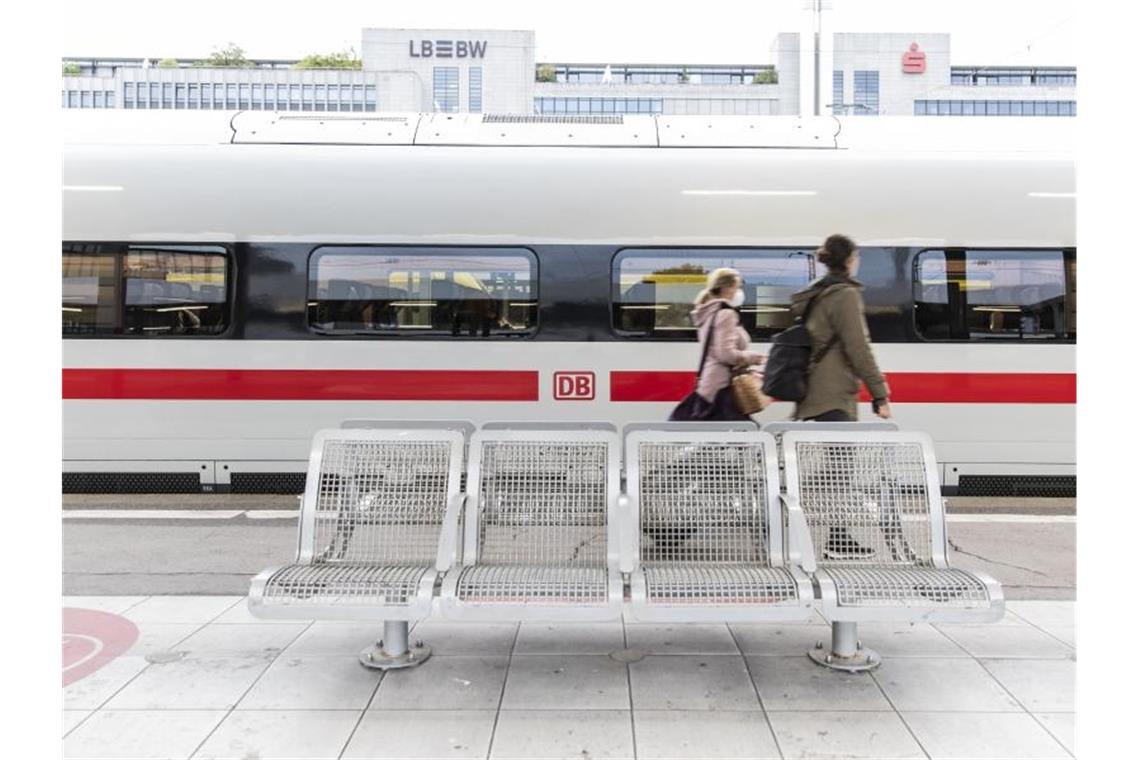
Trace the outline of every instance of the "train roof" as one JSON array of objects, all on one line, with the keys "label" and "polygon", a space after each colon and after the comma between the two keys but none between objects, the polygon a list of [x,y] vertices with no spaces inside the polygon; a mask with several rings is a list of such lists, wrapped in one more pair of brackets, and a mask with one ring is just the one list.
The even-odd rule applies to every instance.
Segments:
[{"label": "train roof", "polygon": [[312,113],[241,111],[141,111],[76,109],[64,112],[64,143],[71,145],[213,145],[217,144],[431,146],[703,148],[765,148],[821,150],[877,150],[937,152],[1068,153],[1074,149],[1075,119],[1055,117],[890,117],[696,116],[608,114],[600,115],[541,115],[409,113]]}]

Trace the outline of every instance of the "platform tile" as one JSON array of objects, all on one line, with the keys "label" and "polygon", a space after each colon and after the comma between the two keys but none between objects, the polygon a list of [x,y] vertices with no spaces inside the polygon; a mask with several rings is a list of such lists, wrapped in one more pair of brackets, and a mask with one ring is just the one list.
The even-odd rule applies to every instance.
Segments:
[{"label": "platform tile", "polygon": [[760,710],[760,704],[743,659],[738,656],[653,655],[629,664],[634,710],[663,709],[702,710]]},{"label": "platform tile", "polygon": [[562,624],[524,623],[520,626],[516,643],[513,650],[515,654],[591,654],[606,655],[625,646],[622,623],[615,623],[570,623]]},{"label": "platform tile", "polygon": [[768,715],[784,758],[809,758],[816,760],[827,758],[924,758],[925,754],[895,712],[777,712]]},{"label": "platform tile", "polygon": [[175,758],[188,758],[225,716],[225,711],[164,710],[150,711],[131,710],[127,711],[100,710],[64,738],[64,757],[68,760],[102,759],[115,760],[132,760],[136,758],[152,758],[164,760]]},{"label": "platform tile", "polygon": [[345,655],[281,656],[276,659],[239,702],[236,709],[285,710],[363,710],[371,699],[382,677],[380,672],[363,667],[354,653]]},{"label": "platform tile", "polygon": [[178,649],[195,655],[206,656],[256,656],[277,655],[292,643],[311,625],[307,623],[296,623],[289,625],[229,624],[225,625],[213,624],[206,625],[178,644]]},{"label": "platform tile", "polygon": [[176,661],[152,664],[107,703],[107,708],[117,710],[207,710],[232,708],[270,664],[270,659],[253,657],[186,657]]},{"label": "platform tile", "polygon": [[117,614],[122,614],[132,607],[147,599],[147,596],[63,596],[62,601],[62,607],[96,610]]},{"label": "platform tile", "polygon": [[982,663],[1004,687],[1031,712],[1075,712],[1075,693],[1076,663],[1071,660],[1041,660],[987,659]]},{"label": "platform tile", "polygon": [[755,711],[731,711],[635,710],[634,717],[638,760],[756,760],[781,757],[768,722],[763,714]]},{"label": "platform tile", "polygon": [[1075,739],[1076,729],[1076,713],[1034,713],[1034,715],[1050,733],[1057,740],[1072,754],[1076,754],[1076,743]]},{"label": "platform tile", "polygon": [[765,711],[829,710],[834,711],[879,711],[890,710],[891,706],[869,673],[845,673],[823,668],[808,658],[802,657],[748,657],[748,665]]},{"label": "platform tile", "polygon": [[470,623],[434,619],[417,623],[411,635],[412,640],[423,640],[426,645],[430,646],[434,654],[443,655],[475,655],[484,656],[507,655],[511,653],[519,626],[518,622],[502,623]]},{"label": "platform tile", "polygon": [[290,710],[286,711],[236,711],[229,714],[193,756],[194,760],[248,760],[253,757],[277,760],[337,760],[360,718],[360,711],[320,711]]},{"label": "platform tile", "polygon": [[931,758],[975,759],[979,760],[1025,758],[1041,759],[1068,758],[1070,754],[1033,717],[1025,713],[908,712],[901,715]]},{"label": "platform tile", "polygon": [[507,672],[508,657],[502,656],[439,656],[434,655],[415,668],[390,671],[385,675],[371,704],[372,709],[444,710],[493,709],[498,706]]},{"label": "platform tile", "polygon": [[149,664],[142,656],[124,656],[116,658],[85,677],[63,688],[64,709],[96,709],[141,673]]},{"label": "platform tile", "polygon": [[420,758],[434,760],[445,758],[487,758],[496,716],[496,710],[412,710],[386,709],[368,711],[363,717],[343,755],[344,760],[412,760]]},{"label": "platform tile", "polygon": [[135,623],[151,622],[156,623],[196,623],[201,625],[212,621],[246,597],[236,596],[151,596],[131,608],[123,615]]},{"label": "platform tile", "polygon": [[956,711],[1017,712],[1023,709],[976,660],[949,658],[885,658],[880,666],[872,674],[896,709],[902,711]]},{"label": "platform tile", "polygon": [[553,758],[589,758],[593,760],[633,760],[634,751],[631,714],[628,710],[580,710],[558,711],[502,710],[499,715],[490,753],[490,760],[547,760]]},{"label": "platform tile", "polygon": [[1073,649],[1033,626],[1013,626],[945,625],[938,628],[976,657],[1027,658],[1041,659],[1048,658],[1065,658],[1073,656]]},{"label": "platform tile", "polygon": [[723,624],[687,624],[665,625],[638,623],[626,624],[626,635],[629,648],[638,649],[650,654],[694,654],[698,655],[721,654],[730,654],[737,655],[741,652],[727,626]]},{"label": "platform tile", "polygon": [[515,655],[511,661],[502,702],[503,709],[565,710],[578,709],[604,710],[609,709],[628,709],[630,704],[629,681],[625,665],[605,655]]}]

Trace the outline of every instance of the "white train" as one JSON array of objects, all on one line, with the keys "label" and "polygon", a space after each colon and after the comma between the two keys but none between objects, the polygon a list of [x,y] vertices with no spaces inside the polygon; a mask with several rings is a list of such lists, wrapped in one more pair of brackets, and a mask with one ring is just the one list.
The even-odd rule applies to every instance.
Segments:
[{"label": "white train", "polygon": [[[841,230],[861,244],[864,293],[876,353],[889,378],[898,423],[934,436],[946,486],[964,493],[1061,493],[1075,489],[1075,190],[1072,120],[740,117],[227,114],[68,112],[64,172],[63,304],[64,490],[297,490],[312,432],[349,418],[660,421],[692,386],[697,354],[686,312],[707,271],[726,264],[744,272],[747,300],[741,315],[760,347],[788,322],[789,295],[819,274],[810,254],[827,234]],[[757,420],[786,419],[791,406],[777,403]]]}]

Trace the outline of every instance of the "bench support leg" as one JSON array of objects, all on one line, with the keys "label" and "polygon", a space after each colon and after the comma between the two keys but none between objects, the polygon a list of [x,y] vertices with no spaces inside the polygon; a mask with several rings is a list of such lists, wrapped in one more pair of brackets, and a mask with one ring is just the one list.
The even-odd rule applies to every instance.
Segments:
[{"label": "bench support leg", "polygon": [[849,672],[857,672],[875,669],[881,662],[881,657],[877,652],[863,647],[857,636],[857,624],[853,622],[832,622],[832,633],[830,650],[824,648],[823,642],[817,643],[816,647],[808,652],[809,657],[818,664],[829,668]]},{"label": "bench support leg", "polygon": [[386,670],[415,667],[430,657],[432,650],[419,640],[409,647],[408,633],[409,625],[407,621],[385,621],[383,638],[379,640],[373,645],[362,650],[359,659],[364,666],[375,669]]}]

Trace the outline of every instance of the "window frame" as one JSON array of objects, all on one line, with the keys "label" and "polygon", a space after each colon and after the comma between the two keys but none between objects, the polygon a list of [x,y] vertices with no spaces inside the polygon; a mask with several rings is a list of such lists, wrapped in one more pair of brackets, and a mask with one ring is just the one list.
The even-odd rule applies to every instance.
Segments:
[{"label": "window frame", "polygon": [[[225,274],[226,280],[224,305],[226,322],[224,328],[216,334],[178,335],[109,333],[86,335],[73,335],[61,334],[61,340],[215,340],[232,338],[236,329],[237,315],[236,301],[238,268],[234,244],[215,242],[152,241],[109,241],[61,240],[62,246],[87,246],[132,248],[165,247],[206,247],[219,249],[214,255],[224,255],[226,262]],[[127,251],[98,252],[87,255],[124,257]],[[124,310],[126,306],[124,289],[124,302],[116,307]]]},{"label": "window frame", "polygon": [[[1010,252],[1034,252],[1039,253],[1060,252],[1062,256],[1062,285],[1064,297],[1067,301],[1069,293],[1069,262],[1076,263],[1076,246],[1030,247],[1013,247],[949,245],[940,247],[926,247],[913,250],[908,265],[910,276],[908,284],[911,310],[910,328],[915,341],[923,343],[937,344],[966,344],[977,345],[990,344],[1013,345],[1076,345],[1077,337],[1071,337],[1031,340],[996,336],[983,339],[975,338],[930,338],[924,335],[918,325],[918,306],[920,302],[914,295],[918,284],[919,266],[922,254],[934,252],[945,255],[953,252],[962,254],[965,261],[965,254],[971,251]],[[1067,304],[1062,303],[1062,312],[1068,316]],[[1066,324],[1066,333],[1071,332]]]},{"label": "window frame", "polygon": [[[680,331],[674,336],[647,334],[625,330],[618,326],[617,311],[620,282],[620,262],[626,255],[651,252],[681,253],[720,252],[768,252],[792,249],[803,249],[808,252],[806,257],[809,268],[809,278],[805,287],[820,276],[816,260],[813,254],[816,246],[806,245],[799,246],[790,245],[752,246],[629,246],[617,248],[611,258],[608,276],[609,284],[608,305],[610,334],[621,340],[667,343],[692,342],[697,331]],[[758,337],[746,326],[742,324],[753,342],[770,342],[772,337]]]},{"label": "window frame", "polygon": [[[305,296],[304,325],[308,333],[323,339],[349,339],[411,341],[468,341],[472,342],[533,340],[541,331],[541,316],[543,307],[541,297],[540,257],[532,247],[516,245],[422,245],[367,243],[317,245],[310,249],[306,257],[305,276]],[[535,302],[534,324],[525,333],[492,335],[485,337],[458,336],[424,332],[415,334],[392,331],[367,331],[327,330],[315,327],[309,318],[310,289],[315,257],[322,252],[334,252],[348,249],[372,249],[378,253],[395,251],[394,255],[407,255],[410,251],[457,252],[476,257],[482,252],[511,252],[503,255],[523,255],[529,259],[531,266],[533,290],[532,298]]]}]

